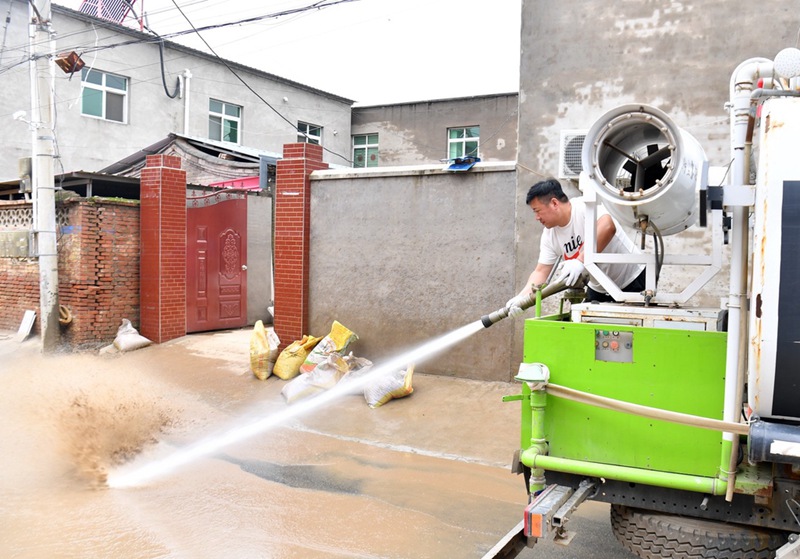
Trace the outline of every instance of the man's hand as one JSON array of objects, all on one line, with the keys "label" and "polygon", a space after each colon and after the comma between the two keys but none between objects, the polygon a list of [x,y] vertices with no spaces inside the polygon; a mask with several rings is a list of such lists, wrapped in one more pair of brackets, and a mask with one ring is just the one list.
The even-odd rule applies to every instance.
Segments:
[{"label": "man's hand", "polygon": [[560,275],[556,281],[563,281],[568,287],[575,287],[579,285],[581,277],[585,269],[584,265],[579,259],[565,260],[562,265]]},{"label": "man's hand", "polygon": [[508,317],[515,318],[520,315],[524,312],[520,305],[529,297],[521,295],[517,295],[508,301],[505,306],[508,310]]}]

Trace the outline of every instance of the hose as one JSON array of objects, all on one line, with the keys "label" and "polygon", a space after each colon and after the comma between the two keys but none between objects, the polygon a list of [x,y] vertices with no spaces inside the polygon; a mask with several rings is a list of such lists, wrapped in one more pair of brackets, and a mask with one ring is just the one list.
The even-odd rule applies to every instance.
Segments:
[{"label": "hose", "polygon": [[650,407],[596,395],[554,384],[547,384],[546,391],[554,396],[597,407],[690,426],[740,435],[748,435],[750,426],[740,423],[735,423]]},{"label": "hose", "polygon": [[[487,328],[499,321],[508,317],[509,307],[504,307],[487,315],[482,316],[480,320],[485,328]],[[574,287],[567,285],[563,280],[546,286],[541,291],[541,298],[543,299],[565,290]],[[535,290],[519,305],[522,310],[526,310],[536,303],[537,291]]]}]

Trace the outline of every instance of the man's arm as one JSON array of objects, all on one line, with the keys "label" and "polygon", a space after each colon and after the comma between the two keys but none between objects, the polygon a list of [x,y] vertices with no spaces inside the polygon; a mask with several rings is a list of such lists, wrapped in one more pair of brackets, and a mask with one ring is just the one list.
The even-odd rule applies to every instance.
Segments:
[{"label": "man's arm", "polygon": [[[616,227],[613,220],[609,214],[604,214],[597,221],[596,236],[597,253],[601,253],[612,240],[616,232]],[[583,251],[581,251],[580,260],[583,261]]]},{"label": "man's arm", "polygon": [[519,295],[523,296],[527,296],[531,294],[533,285],[539,285],[545,282],[549,276],[553,268],[553,264],[544,264],[540,262],[533,271],[529,277],[529,278]]}]

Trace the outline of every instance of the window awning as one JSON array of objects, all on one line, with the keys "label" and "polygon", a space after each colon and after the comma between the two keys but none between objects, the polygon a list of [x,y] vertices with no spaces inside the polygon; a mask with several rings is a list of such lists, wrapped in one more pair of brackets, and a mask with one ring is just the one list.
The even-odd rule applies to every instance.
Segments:
[{"label": "window awning", "polygon": [[448,160],[450,163],[446,170],[455,171],[467,171],[471,169],[477,162],[480,162],[480,158],[476,157],[465,157],[461,158],[457,158]]}]

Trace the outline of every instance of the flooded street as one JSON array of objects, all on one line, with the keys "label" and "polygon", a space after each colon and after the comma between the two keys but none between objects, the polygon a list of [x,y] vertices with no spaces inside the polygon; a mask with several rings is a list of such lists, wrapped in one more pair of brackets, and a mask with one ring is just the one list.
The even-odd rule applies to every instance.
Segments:
[{"label": "flooded street", "polygon": [[[360,395],[347,395],[323,408],[214,452],[135,488],[109,489],[105,477],[127,462],[136,467],[170,455],[178,449],[287,409],[280,392],[286,382],[274,377],[259,382],[248,369],[249,330],[189,336],[163,345],[118,355],[76,354],[42,357],[34,339],[0,355],[4,387],[0,399],[4,427],[0,435],[0,453],[4,456],[0,492],[0,556],[29,559],[96,558],[415,558],[480,557],[519,520],[526,500],[522,478],[509,473],[508,466],[518,438],[518,403],[501,403],[502,396],[517,390],[512,384],[470,381],[416,374],[413,395],[371,410]],[[549,552],[546,543],[526,552],[524,557],[581,557],[579,544]],[[606,527],[609,548],[623,556]],[[598,523],[607,523],[607,509],[600,508]]]},{"label": "flooded street", "polygon": [[470,390],[447,390],[465,381],[417,375],[414,395],[372,410],[360,396],[347,396],[325,408],[219,451],[138,488],[110,489],[103,483],[108,472],[134,456],[136,465],[171,453],[175,449],[287,408],[279,392],[285,383],[274,377],[259,382],[248,370],[248,331],[195,336],[125,354],[102,356],[85,354],[42,357],[34,339],[2,358],[5,387],[0,402],[5,427],[0,436],[0,452],[6,457],[0,489],[0,556],[42,558],[66,557],[418,557],[479,556],[515,523],[525,499],[521,478],[510,475],[505,467],[515,443],[516,428],[493,434],[490,418],[497,428],[517,422],[514,404],[501,404],[504,385],[468,382]]}]

